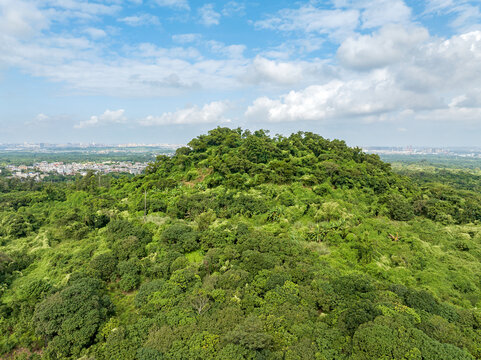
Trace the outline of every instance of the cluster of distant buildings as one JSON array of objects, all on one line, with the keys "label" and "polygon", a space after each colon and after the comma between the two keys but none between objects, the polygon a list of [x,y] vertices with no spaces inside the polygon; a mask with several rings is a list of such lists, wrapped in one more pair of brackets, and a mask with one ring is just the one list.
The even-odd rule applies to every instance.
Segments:
[{"label": "cluster of distant buildings", "polygon": [[376,147],[367,147],[363,149],[364,152],[369,153],[383,155],[447,155],[451,154],[450,150],[442,148],[416,148],[411,146],[405,147]]},{"label": "cluster of distant buildings", "polygon": [[12,177],[22,179],[27,179],[32,178],[39,181],[50,175],[85,175],[89,171],[102,174],[117,173],[125,173],[137,175],[144,171],[148,164],[145,162],[129,162],[125,161],[119,162],[108,161],[104,162],[90,162],[80,163],[74,162],[72,163],[56,162],[51,163],[44,161],[29,166],[25,165],[5,165],[5,169],[12,173]]},{"label": "cluster of distant buildings", "polygon": [[449,149],[447,148],[419,147],[408,146],[406,147],[386,147],[372,146],[363,148],[363,151],[367,153],[382,155],[431,155],[454,156],[476,158],[481,158],[481,148],[461,148],[463,147]]},{"label": "cluster of distant buildings", "polygon": [[[62,155],[69,154],[68,157],[74,155],[77,159],[83,156],[95,154],[104,156],[109,159],[108,155],[112,153],[120,153],[124,154],[123,158],[128,159],[130,155],[135,155],[142,154],[146,158],[150,158],[153,160],[155,156],[162,155],[172,156],[177,148],[183,145],[161,144],[139,144],[135,143],[117,144],[75,143],[54,144],[48,143],[41,143],[35,144],[34,143],[0,143],[0,155],[8,159],[10,158],[9,154],[15,154],[16,157],[29,158],[33,155],[44,154],[56,154],[55,158],[62,158]],[[106,161],[88,162],[50,162],[44,161],[35,163],[29,166],[25,165],[11,164],[2,166],[11,177],[21,179],[34,179],[39,181],[50,175],[70,176],[73,175],[85,175],[89,171],[101,174],[120,173],[137,175],[143,172],[147,166],[149,162],[120,161],[107,160]]]}]

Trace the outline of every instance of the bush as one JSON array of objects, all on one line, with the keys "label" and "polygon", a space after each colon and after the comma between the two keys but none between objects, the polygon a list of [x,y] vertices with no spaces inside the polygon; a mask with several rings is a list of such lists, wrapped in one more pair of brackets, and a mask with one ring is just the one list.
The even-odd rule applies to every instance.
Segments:
[{"label": "bush", "polygon": [[411,220],[414,216],[414,210],[412,204],[406,199],[400,195],[396,194],[393,194],[388,197],[386,202],[391,219],[399,221],[406,221]]},{"label": "bush", "polygon": [[112,276],[116,272],[118,260],[111,252],[100,254],[92,259],[89,265],[92,275],[106,281],[110,280]]},{"label": "bush", "polygon": [[100,281],[96,279],[78,277],[77,280],[74,276],[72,281],[62,290],[48,297],[36,307],[33,320],[35,325],[36,334],[43,337],[48,344],[48,352],[60,358],[74,356],[78,357],[82,349],[93,344],[97,333],[102,323],[107,317],[111,309],[111,303],[108,297],[104,292]]},{"label": "bush", "polygon": [[183,252],[186,253],[196,250],[199,248],[197,233],[189,226],[185,224],[181,223],[175,223],[166,229],[162,234],[161,238],[163,242],[170,245],[174,244],[178,245]]},{"label": "bush", "polygon": [[119,284],[120,289],[124,291],[129,291],[137,288],[140,282],[140,269],[141,271],[140,265],[138,259],[133,258],[127,261],[123,261],[119,262],[118,267],[118,272],[121,278]]},{"label": "bush", "polygon": [[341,326],[352,336],[357,329],[360,325],[368,322],[373,320],[376,316],[380,315],[380,311],[377,310],[371,301],[365,300],[360,300],[351,305],[341,316]]}]

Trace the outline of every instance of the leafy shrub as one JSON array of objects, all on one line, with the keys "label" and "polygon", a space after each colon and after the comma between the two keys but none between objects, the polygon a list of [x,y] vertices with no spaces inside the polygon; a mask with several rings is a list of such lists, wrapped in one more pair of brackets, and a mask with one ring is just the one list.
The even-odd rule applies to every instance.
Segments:
[{"label": "leafy shrub", "polygon": [[406,221],[411,220],[414,216],[414,212],[413,207],[409,201],[400,195],[396,194],[393,194],[388,197],[386,202],[391,219],[399,221]]},{"label": "leafy shrub", "polygon": [[102,289],[102,284],[98,279],[80,278],[72,281],[62,290],[48,297],[36,306],[34,317],[35,330],[38,335],[43,337],[48,344],[47,353],[54,357],[62,357],[79,356],[82,349],[93,344],[98,330],[110,311],[111,305],[109,298]]},{"label": "leafy shrub", "polygon": [[129,291],[137,288],[140,282],[140,265],[138,259],[134,258],[125,261],[119,262],[118,267],[118,272],[120,276],[120,280],[119,285],[120,289],[124,291]]},{"label": "leafy shrub", "polygon": [[92,275],[97,277],[105,281],[111,280],[112,275],[116,272],[118,260],[111,252],[106,253],[100,254],[94,257],[90,262],[89,266],[91,270]]},{"label": "leafy shrub", "polygon": [[181,250],[185,253],[187,253],[198,249],[199,245],[197,237],[197,233],[189,226],[185,224],[181,223],[175,223],[163,231],[161,238],[164,243],[174,245],[178,245]]}]

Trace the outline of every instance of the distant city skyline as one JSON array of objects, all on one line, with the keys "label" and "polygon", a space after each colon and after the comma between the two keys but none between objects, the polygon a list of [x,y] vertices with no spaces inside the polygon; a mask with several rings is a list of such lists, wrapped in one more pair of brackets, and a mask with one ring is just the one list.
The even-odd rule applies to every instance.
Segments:
[{"label": "distant city skyline", "polygon": [[273,134],[287,135],[299,131],[311,131],[331,139],[342,139],[352,146],[456,146],[481,144],[481,4],[479,0],[327,0],[275,1],[107,0],[0,0],[0,143],[117,143],[183,144],[217,126],[240,127],[251,130],[268,129]]},{"label": "distant city skyline", "polygon": [[[112,152],[138,150],[141,152],[147,148],[149,152],[163,150],[173,153],[178,148],[188,146],[188,144],[171,144],[165,143],[153,144],[131,143],[127,144],[111,143],[101,144],[103,143],[30,143],[26,142],[20,143],[0,143],[0,154],[11,151],[42,152],[48,152],[59,153],[73,151],[81,151],[106,152],[104,151]],[[409,145],[401,146],[365,145],[361,146],[362,150],[371,153],[379,153],[432,154],[463,154],[472,152],[481,154],[481,145],[465,146],[421,146]]]}]

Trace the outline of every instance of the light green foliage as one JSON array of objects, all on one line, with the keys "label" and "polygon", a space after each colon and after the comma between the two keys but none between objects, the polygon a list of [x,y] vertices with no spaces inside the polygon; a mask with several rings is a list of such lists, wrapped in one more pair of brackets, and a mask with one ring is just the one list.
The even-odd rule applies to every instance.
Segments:
[{"label": "light green foliage", "polygon": [[204,257],[201,251],[199,250],[188,253],[188,254],[185,255],[189,263],[198,264],[203,262]]}]

